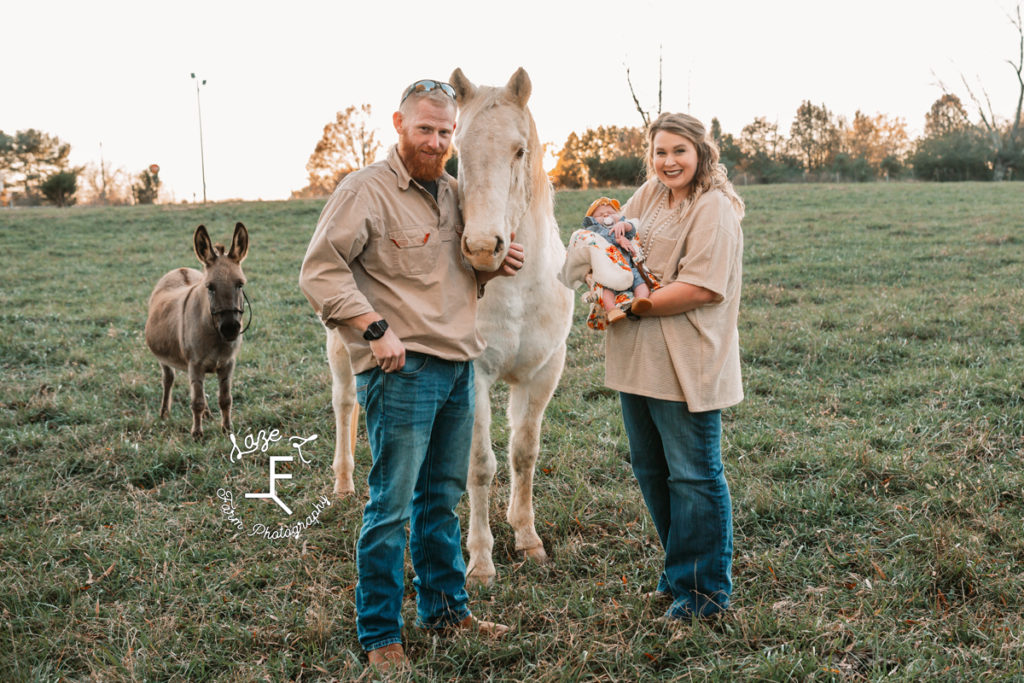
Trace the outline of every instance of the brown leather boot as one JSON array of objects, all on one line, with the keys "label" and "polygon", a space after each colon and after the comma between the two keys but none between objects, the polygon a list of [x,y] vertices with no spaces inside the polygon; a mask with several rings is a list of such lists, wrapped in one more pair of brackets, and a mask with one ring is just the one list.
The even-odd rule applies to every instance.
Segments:
[{"label": "brown leather boot", "polygon": [[400,668],[404,668],[409,666],[409,661],[404,652],[403,646],[399,643],[394,643],[372,650],[368,651],[368,665],[382,672]]}]

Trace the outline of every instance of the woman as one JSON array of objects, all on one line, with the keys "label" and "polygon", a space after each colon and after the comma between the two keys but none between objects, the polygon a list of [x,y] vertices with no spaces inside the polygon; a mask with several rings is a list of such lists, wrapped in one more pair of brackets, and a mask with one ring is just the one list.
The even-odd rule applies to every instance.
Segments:
[{"label": "woman", "polygon": [[733,539],[731,502],[721,459],[721,410],[742,401],[737,320],[741,286],[743,240],[740,222],[745,210],[719,162],[719,151],[699,120],[685,114],[663,114],[648,126],[647,180],[623,207],[623,216],[640,220],[638,234],[648,268],[663,286],[650,294],[650,307],[634,313],[638,321],[609,327],[606,338],[606,374],[606,386],[619,391],[634,471],[665,552],[664,568],[656,592],[674,600],[665,617],[680,619],[710,616],[730,606]]}]

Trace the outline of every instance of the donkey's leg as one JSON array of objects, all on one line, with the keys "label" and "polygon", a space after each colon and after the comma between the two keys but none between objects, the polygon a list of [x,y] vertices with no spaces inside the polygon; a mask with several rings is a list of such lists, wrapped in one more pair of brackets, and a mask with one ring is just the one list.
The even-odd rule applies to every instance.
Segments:
[{"label": "donkey's leg", "polygon": [[175,377],[174,369],[170,366],[162,363],[160,365],[162,370],[163,380],[163,392],[160,411],[160,418],[166,418],[169,414],[172,392],[172,388]]},{"label": "donkey's leg", "polygon": [[327,328],[327,355],[332,377],[332,405],[336,424],[335,451],[332,466],[335,475],[334,492],[338,497],[354,493],[353,471],[354,467],[354,455],[359,409],[356,399],[355,381],[346,344],[337,330]]},{"label": "donkey's leg", "polygon": [[232,421],[231,417],[232,403],[231,387],[233,370],[235,366],[235,362],[233,358],[218,369],[219,388],[218,401],[221,414],[221,425],[223,433],[228,434],[232,433]]},{"label": "donkey's leg", "polygon": [[491,584],[496,575],[492,557],[493,537],[489,526],[488,495],[496,470],[496,459],[492,448],[490,435],[491,413],[489,389],[493,379],[483,376],[477,364],[475,380],[475,416],[467,486],[470,504],[470,513],[467,543],[470,559],[467,569],[467,584]]},{"label": "donkey's leg", "polygon": [[202,424],[202,419],[205,412],[209,412],[203,386],[204,378],[204,374],[201,368],[194,363],[190,363],[188,367],[188,372],[191,391],[191,405],[193,417],[193,425],[191,431],[192,436],[197,439],[201,437],[203,433]]},{"label": "donkey's leg", "polygon": [[541,562],[548,560],[542,541],[536,531],[533,504],[533,488],[534,472],[540,446],[540,430],[545,409],[553,394],[561,374],[564,363],[564,344],[528,382],[512,385],[510,390],[509,413],[510,430],[509,455],[511,478],[510,496],[507,518],[515,533],[516,549],[524,553],[526,557]]}]

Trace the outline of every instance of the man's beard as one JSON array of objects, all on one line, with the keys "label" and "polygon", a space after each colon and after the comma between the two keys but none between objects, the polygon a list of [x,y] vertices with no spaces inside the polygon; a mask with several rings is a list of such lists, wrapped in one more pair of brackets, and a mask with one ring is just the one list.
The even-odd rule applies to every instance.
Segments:
[{"label": "man's beard", "polygon": [[420,154],[416,147],[406,138],[400,136],[399,146],[402,159],[411,177],[419,181],[429,182],[437,180],[443,173],[445,164],[453,151],[450,146],[443,155],[428,155]]}]

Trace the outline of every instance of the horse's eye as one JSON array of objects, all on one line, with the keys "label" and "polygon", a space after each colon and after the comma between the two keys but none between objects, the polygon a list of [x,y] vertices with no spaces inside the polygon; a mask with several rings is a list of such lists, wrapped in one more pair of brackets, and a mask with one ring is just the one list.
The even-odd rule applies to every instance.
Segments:
[{"label": "horse's eye", "polygon": [[213,293],[215,289],[214,285],[212,284],[208,284],[207,286],[207,290],[211,293]]},{"label": "horse's eye", "polygon": [[519,159],[523,158],[525,154],[525,149],[521,147],[517,150],[516,154],[516,158]]}]

